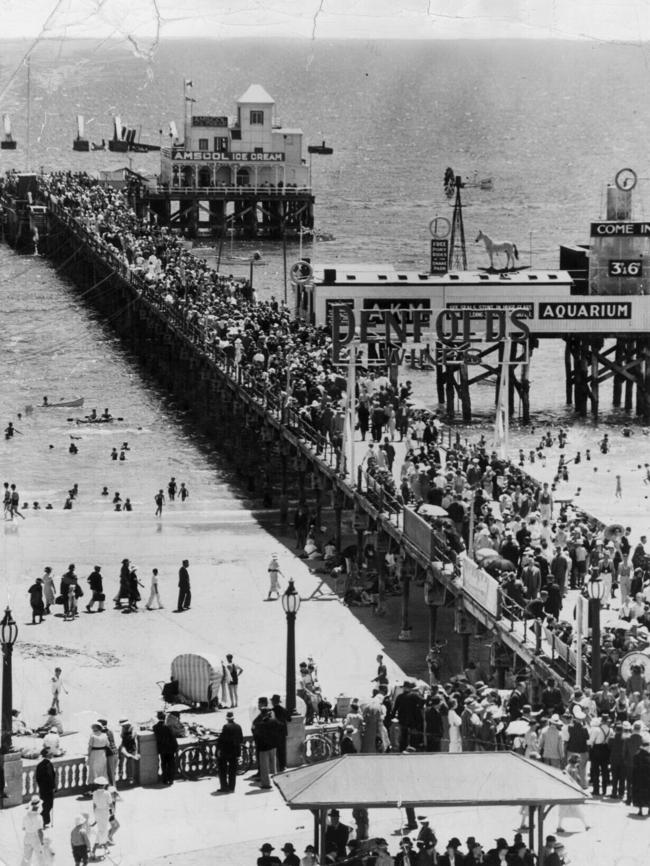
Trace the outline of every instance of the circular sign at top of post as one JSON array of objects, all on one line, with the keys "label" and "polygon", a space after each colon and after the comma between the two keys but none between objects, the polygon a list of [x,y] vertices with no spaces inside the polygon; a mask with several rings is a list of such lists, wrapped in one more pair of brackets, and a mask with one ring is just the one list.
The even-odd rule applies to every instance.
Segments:
[{"label": "circular sign at top of post", "polygon": [[434,217],[429,224],[429,230],[432,237],[441,239],[448,237],[451,231],[451,223],[446,217]]},{"label": "circular sign at top of post", "polygon": [[625,191],[630,191],[637,185],[637,176],[634,170],[630,168],[624,168],[617,172],[615,179],[615,183],[618,189]]},{"label": "circular sign at top of post", "polygon": [[295,284],[302,285],[308,282],[313,277],[313,268],[309,262],[302,260],[293,265],[290,270],[290,279]]}]

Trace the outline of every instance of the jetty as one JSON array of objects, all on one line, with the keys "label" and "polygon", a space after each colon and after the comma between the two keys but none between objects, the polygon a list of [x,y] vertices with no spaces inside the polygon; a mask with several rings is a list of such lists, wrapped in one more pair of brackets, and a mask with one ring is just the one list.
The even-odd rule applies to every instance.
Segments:
[{"label": "jetty", "polygon": [[399,502],[370,472],[359,466],[352,477],[343,470],[341,450],[236,362],[234,356],[209,341],[203,328],[172,305],[105,240],[72,214],[72,209],[40,187],[37,177],[21,183],[33,191],[22,210],[15,200],[5,210],[5,238],[14,244],[25,234],[28,238],[32,207],[39,208],[38,251],[83,292],[84,302],[93,306],[107,320],[146,369],[192,413],[196,422],[240,475],[249,494],[287,513],[289,501],[305,500],[320,521],[325,513],[331,519],[337,550],[342,550],[344,524],[350,523],[356,535],[356,550],[360,562],[367,533],[371,532],[376,548],[381,593],[386,570],[385,553],[403,550],[407,559],[404,573],[400,623],[394,625],[401,641],[412,638],[411,618],[415,606],[427,608],[428,646],[435,647],[442,619],[453,624],[453,654],[465,666],[479,644],[492,647],[492,661],[503,684],[508,670],[530,669],[538,682],[553,674],[570,683],[575,677],[576,653],[548,629],[538,629],[521,608],[501,592],[497,581],[465,555],[460,558],[440,541],[432,526],[412,509]]}]

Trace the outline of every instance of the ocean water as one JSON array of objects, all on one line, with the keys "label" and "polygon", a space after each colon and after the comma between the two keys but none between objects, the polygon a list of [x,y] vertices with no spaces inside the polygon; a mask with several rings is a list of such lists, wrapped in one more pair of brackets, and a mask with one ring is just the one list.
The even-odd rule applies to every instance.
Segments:
[{"label": "ocean water", "polygon": [[[165,144],[169,119],[183,126],[183,78],[192,78],[197,111],[234,114],[236,98],[252,83],[261,83],[276,100],[276,116],[286,124],[301,126],[309,143],[324,140],[335,149],[331,157],[313,157],[313,184],[316,196],[316,228],[334,239],[305,245],[305,252],[320,263],[382,262],[419,269],[427,263],[428,223],[434,215],[451,215],[441,182],[447,165],[463,176],[493,177],[494,191],[464,190],[465,220],[469,267],[486,265],[485,252],[473,242],[479,229],[517,242],[523,264],[557,267],[559,243],[586,240],[590,221],[602,217],[605,188],[620,167],[632,166],[642,178],[634,194],[636,215],[645,217],[650,201],[645,169],[647,148],[646,85],[647,47],[563,42],[381,42],[289,41],[269,39],[162,43],[149,61],[136,56],[122,43],[41,41],[31,59],[31,112],[29,161],[31,168],[101,169],[125,165],[125,155],[102,153],[76,154],[71,148],[77,112],[85,115],[87,136],[94,142],[110,136],[112,114],[119,114],[126,125],[138,127],[143,140]],[[533,358],[531,409],[539,417],[570,418],[557,385],[563,378],[563,343],[547,340]],[[244,274],[251,251],[259,247],[266,263],[254,271],[259,294],[283,294],[282,256],[277,244],[225,243],[221,269]],[[18,151],[0,151],[0,169],[27,167],[26,72],[19,67],[0,107],[11,114]],[[0,90],[5,87],[26,45],[0,42]],[[474,388],[472,401],[478,414],[488,418],[494,404],[492,387]],[[418,395],[430,406],[436,398],[431,375],[414,374]],[[138,171],[157,172],[160,156],[133,154],[128,161]],[[289,248],[289,264],[298,256],[298,243]],[[202,253],[212,259],[215,249],[206,247]],[[607,388],[600,399],[607,412]]]}]

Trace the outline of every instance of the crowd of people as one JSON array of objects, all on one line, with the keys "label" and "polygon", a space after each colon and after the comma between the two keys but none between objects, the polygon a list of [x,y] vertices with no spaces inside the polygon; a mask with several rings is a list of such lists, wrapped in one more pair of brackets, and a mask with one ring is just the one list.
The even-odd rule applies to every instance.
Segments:
[{"label": "crowd of people", "polygon": [[[396,846],[396,854],[391,854],[388,840],[382,837],[368,838],[362,809],[353,810],[356,828],[343,824],[338,809],[332,809],[329,813],[325,837],[326,851],[323,858],[318,858],[313,845],[307,845],[301,858],[292,842],[285,843],[280,850],[282,856],[273,854],[276,848],[268,842],[261,846],[257,866],[313,866],[339,863],[348,866],[475,866],[480,863],[486,866],[531,866],[537,862],[520,832],[515,834],[511,843],[503,837],[495,838],[494,843],[485,846],[473,836],[467,836],[464,845],[458,837],[451,837],[444,847],[439,846],[435,832],[426,816],[418,816],[418,824],[412,829],[418,832],[413,840],[410,836],[402,836]],[[540,862],[545,866],[559,866],[569,862],[566,856],[564,844],[553,835],[547,835]]]},{"label": "crowd of people", "polygon": [[[45,616],[50,615],[54,606],[61,606],[63,620],[70,622],[80,617],[79,604],[89,614],[106,612],[106,597],[102,567],[96,564],[86,579],[89,600],[84,605],[81,601],[85,594],[76,570],[76,565],[72,562],[59,580],[58,592],[52,567],[46,566],[41,577],[36,578],[27,591],[29,598],[33,624],[41,624]],[[113,599],[114,609],[126,613],[138,612],[142,597],[140,590],[145,588],[138,574],[138,567],[124,557],[120,566],[117,590]],[[191,581],[189,571],[189,560],[183,560],[178,572],[178,598],[176,612],[188,610],[191,604]],[[148,611],[163,608],[160,586],[160,577],[158,568],[153,568],[150,577],[149,595],[143,608]]]}]

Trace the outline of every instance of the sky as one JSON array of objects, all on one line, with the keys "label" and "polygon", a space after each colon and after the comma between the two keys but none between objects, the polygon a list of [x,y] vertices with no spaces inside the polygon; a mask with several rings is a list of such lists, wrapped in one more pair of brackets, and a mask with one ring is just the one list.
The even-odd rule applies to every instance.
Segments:
[{"label": "sky", "polygon": [[472,0],[0,0],[0,38],[123,37],[130,35],[135,39],[264,37],[402,39],[495,38],[544,38],[636,42],[650,39],[650,0]]}]

